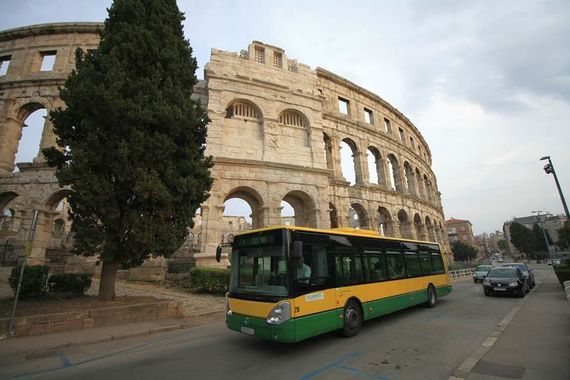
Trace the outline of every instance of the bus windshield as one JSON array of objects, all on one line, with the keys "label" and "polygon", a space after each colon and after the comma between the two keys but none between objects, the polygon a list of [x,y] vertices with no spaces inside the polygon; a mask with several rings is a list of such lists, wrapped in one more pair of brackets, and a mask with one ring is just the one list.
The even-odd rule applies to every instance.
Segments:
[{"label": "bus windshield", "polygon": [[230,292],[236,295],[241,295],[245,297],[258,298],[265,296],[288,296],[288,283],[286,253],[286,230],[271,230],[236,237],[233,244],[231,263],[231,277]]}]

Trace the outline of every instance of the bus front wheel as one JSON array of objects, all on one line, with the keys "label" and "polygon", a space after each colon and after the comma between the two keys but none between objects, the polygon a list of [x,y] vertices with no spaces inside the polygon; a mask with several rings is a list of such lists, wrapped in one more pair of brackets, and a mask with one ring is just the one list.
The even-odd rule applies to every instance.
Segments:
[{"label": "bus front wheel", "polygon": [[346,337],[351,337],[356,335],[359,331],[362,325],[362,311],[360,306],[357,302],[353,300],[349,300],[346,304],[344,309],[342,334]]}]

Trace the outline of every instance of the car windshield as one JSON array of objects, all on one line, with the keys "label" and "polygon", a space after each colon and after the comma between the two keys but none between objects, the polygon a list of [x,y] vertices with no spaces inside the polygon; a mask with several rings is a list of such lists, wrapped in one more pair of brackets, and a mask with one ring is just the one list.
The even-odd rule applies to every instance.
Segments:
[{"label": "car windshield", "polygon": [[286,252],[285,230],[271,230],[236,237],[233,244],[230,292],[237,294],[256,296],[287,296],[288,290]]},{"label": "car windshield", "polygon": [[482,266],[477,266],[475,270],[476,271],[488,271],[493,267],[489,265],[480,265]]},{"label": "car windshield", "polygon": [[511,263],[507,263],[509,264],[503,264],[504,267],[508,267],[519,268],[525,275],[528,273],[527,268],[525,264]]},{"label": "car windshield", "polygon": [[504,267],[506,268],[495,268],[489,271],[487,278],[509,278],[518,277],[517,274],[516,269],[512,268]]}]

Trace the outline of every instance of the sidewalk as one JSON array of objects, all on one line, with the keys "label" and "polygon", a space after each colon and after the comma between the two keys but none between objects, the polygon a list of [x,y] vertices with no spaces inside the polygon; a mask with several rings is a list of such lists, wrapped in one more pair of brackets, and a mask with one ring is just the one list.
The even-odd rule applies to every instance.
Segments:
[{"label": "sidewalk", "polygon": [[217,312],[181,319],[166,319],[95,328],[75,330],[65,332],[42,335],[22,337],[0,340],[0,362],[10,356],[26,354],[24,355],[30,356],[39,355],[57,351],[63,347],[86,345],[150,334],[169,331],[197,326],[215,320],[219,320],[223,318],[223,312]]},{"label": "sidewalk", "polygon": [[456,377],[471,380],[519,379],[528,380],[534,379],[565,380],[570,378],[570,304],[554,273],[550,272],[536,289],[525,297],[519,305],[518,311],[507,317],[487,339],[478,351],[481,355],[474,354],[473,366],[465,373],[456,370]]}]

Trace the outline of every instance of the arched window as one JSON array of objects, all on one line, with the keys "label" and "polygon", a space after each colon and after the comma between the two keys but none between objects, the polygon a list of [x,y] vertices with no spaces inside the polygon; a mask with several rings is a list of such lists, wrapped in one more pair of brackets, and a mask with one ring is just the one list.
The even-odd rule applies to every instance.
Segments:
[{"label": "arched window", "polygon": [[227,108],[226,113],[226,118],[240,117],[243,118],[257,120],[261,120],[261,115],[257,108],[251,104],[241,101],[235,101]]},{"label": "arched window", "polygon": [[350,139],[346,138],[340,142],[341,152],[341,167],[344,178],[352,185],[358,183],[357,178],[359,174],[357,170],[356,161],[356,157],[358,152],[356,144]]},{"label": "arched window", "polygon": [[296,111],[288,110],[286,110],[281,113],[279,117],[279,123],[295,126],[303,127],[307,127],[308,125],[307,121],[303,115]]},{"label": "arched window", "polygon": [[391,153],[388,157],[389,176],[391,188],[397,191],[403,192],[402,180],[400,174],[400,166],[396,157]]}]

